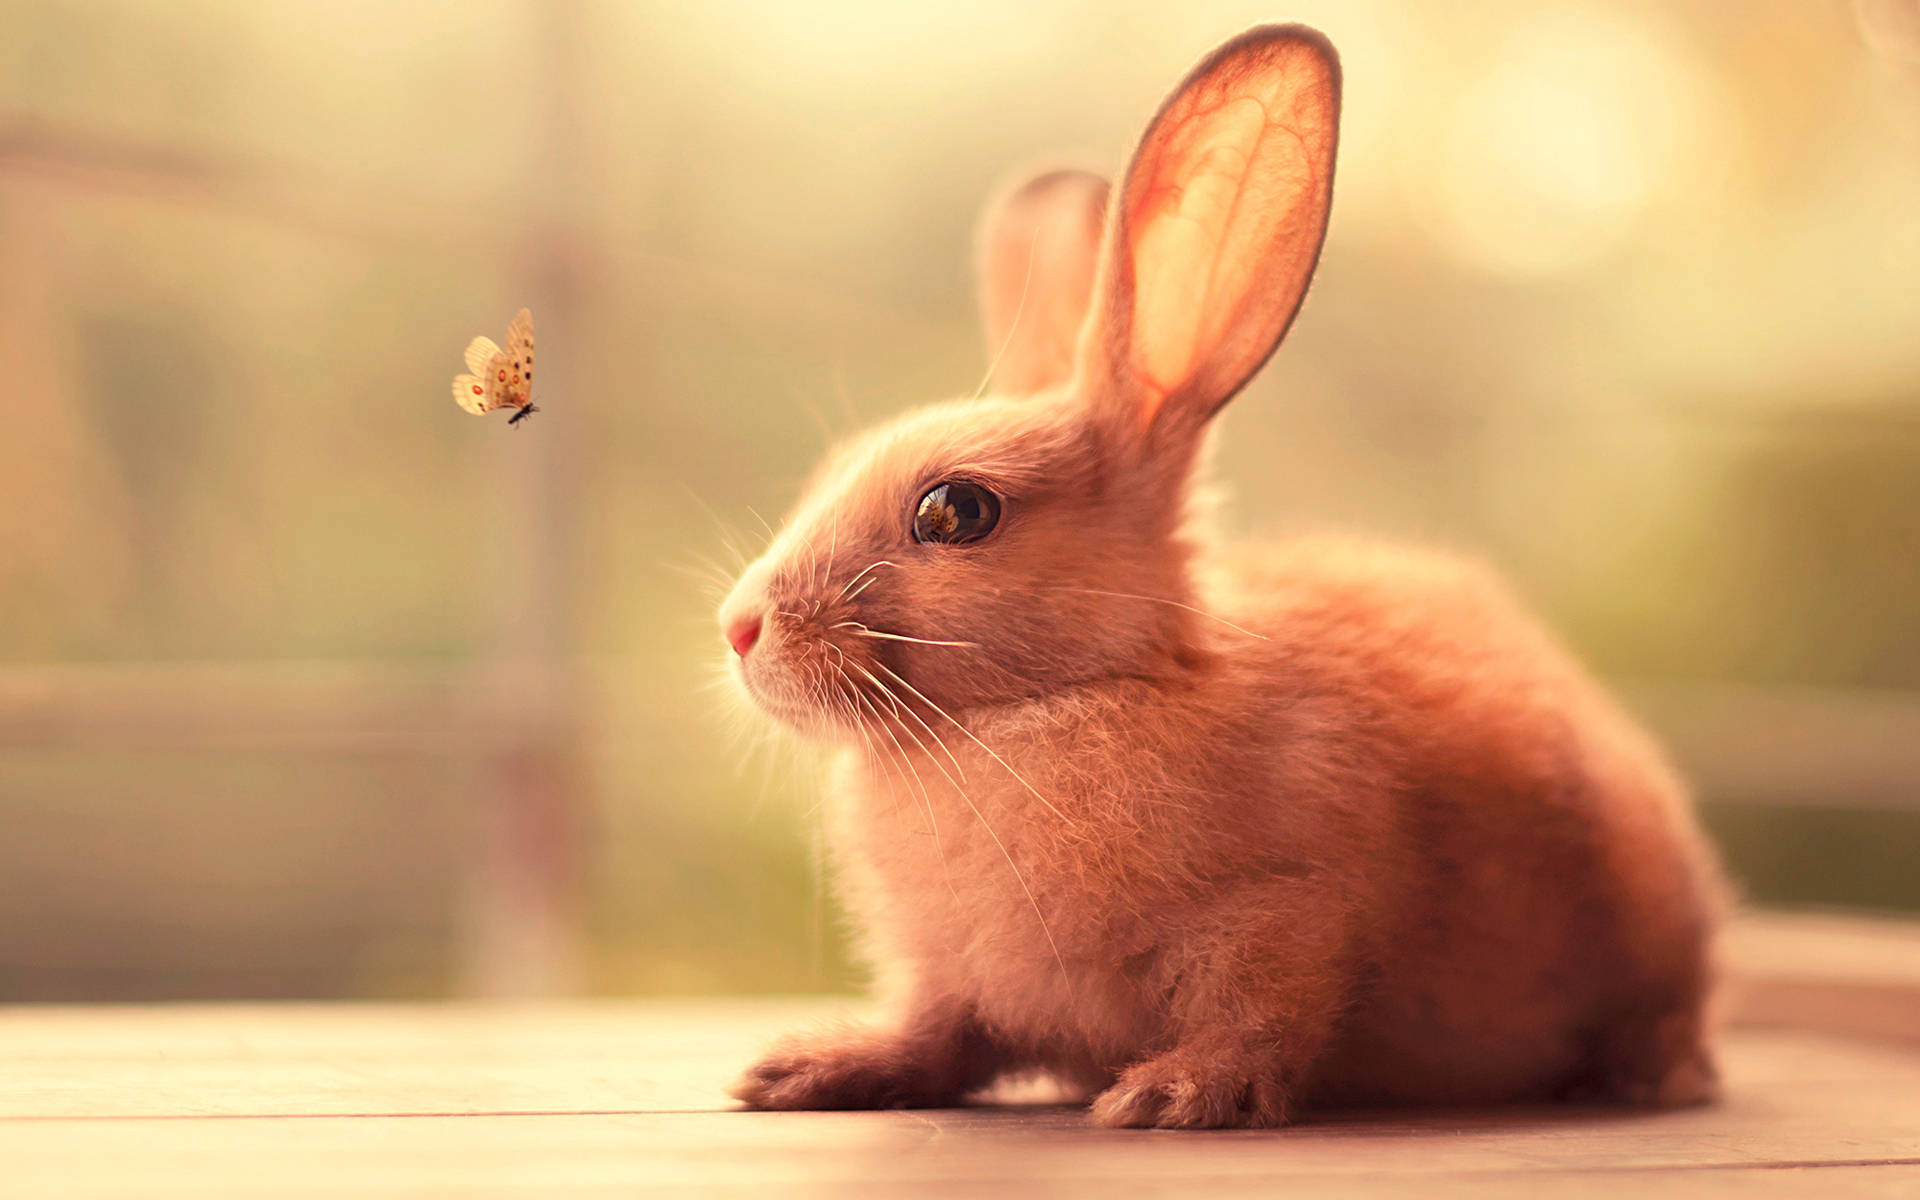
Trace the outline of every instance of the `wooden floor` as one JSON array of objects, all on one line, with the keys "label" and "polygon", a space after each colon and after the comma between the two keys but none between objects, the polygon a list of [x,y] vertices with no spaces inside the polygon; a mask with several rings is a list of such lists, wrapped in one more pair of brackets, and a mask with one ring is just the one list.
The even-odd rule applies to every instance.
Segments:
[{"label": "wooden floor", "polygon": [[1036,1105],[909,1113],[760,1114],[732,1112],[721,1088],[769,1037],[832,1009],[820,1001],[721,1000],[696,1002],[570,1002],[519,1007],[322,1005],[0,1009],[0,1196],[552,1195],[1119,1196],[1697,1196],[1920,1197],[1920,1044],[1787,1026],[1738,1028],[1725,1045],[1730,1099],[1713,1109],[1654,1115],[1576,1109],[1338,1115],[1277,1132],[1192,1134],[1094,1130],[1077,1109]]}]

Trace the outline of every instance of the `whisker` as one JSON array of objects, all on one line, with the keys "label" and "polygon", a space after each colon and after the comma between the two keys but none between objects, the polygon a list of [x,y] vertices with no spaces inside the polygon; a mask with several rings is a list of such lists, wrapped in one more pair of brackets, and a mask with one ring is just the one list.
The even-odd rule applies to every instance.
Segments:
[{"label": "whisker", "polygon": [[854,695],[872,712],[881,730],[893,744],[899,755],[899,762],[907,770],[920,793],[929,822],[929,828],[939,848],[938,821],[931,795],[924,781],[904,747],[885,720],[884,716],[873,703],[856,691]]},{"label": "whisker", "polygon": [[829,553],[824,574],[826,581],[830,584],[837,550],[838,517],[836,512],[831,529]]},{"label": "whisker", "polygon": [[693,555],[687,562],[660,561],[660,565],[686,577],[723,588],[731,586],[733,573],[720,564],[705,556]]},{"label": "whisker", "polygon": [[[867,725],[854,706],[855,701],[864,702],[864,698],[842,668],[835,667],[835,671],[842,681],[845,695],[853,698],[844,702],[844,709],[850,722],[859,732],[866,746],[870,760],[877,756],[891,763],[895,760],[893,755],[888,753],[885,748],[874,741],[868,732]],[[886,779],[890,798],[897,813],[900,802],[891,771],[883,771],[882,776]],[[915,782],[920,784],[924,804],[927,808],[931,825],[937,833],[937,819],[933,817],[930,798],[916,773]],[[907,765],[905,751],[889,732],[902,765]],[[886,732],[884,722],[881,722],[882,730]],[[875,711],[876,722],[880,715]]]},{"label": "whisker", "polygon": [[708,599],[716,601],[725,596],[730,584],[725,578],[714,575],[705,569],[683,564],[664,563],[667,568],[695,582]]},{"label": "whisker", "polygon": [[[853,664],[881,691],[895,711],[896,719],[899,712],[904,712],[915,720],[948,756],[960,778],[956,780],[952,775],[947,775],[948,781],[958,788],[965,777],[964,770],[952,752],[917,713],[900,701],[897,695],[883,682],[863,665]],[[925,752],[927,748],[909,728],[908,733]],[[946,775],[945,767],[941,767],[937,759],[933,759],[934,765]]]},{"label": "whisker", "polygon": [[[929,822],[929,827],[935,842],[936,852],[941,862],[943,878],[947,885],[951,894],[957,899],[959,894],[953,883],[949,866],[944,850],[944,845],[940,835],[938,821],[935,807],[929,798],[927,802],[927,810]],[[878,687],[892,710],[896,721],[900,711],[907,711],[910,715],[914,715],[916,720],[920,719],[903,706],[890,690],[862,666],[852,663]],[[961,793],[964,799],[965,794],[961,784],[945,771],[938,759],[933,757],[926,749],[925,744],[902,722],[900,726],[916,743],[934,766],[941,771],[955,791]],[[885,721],[877,706],[868,701],[867,708],[875,714],[876,718],[881,720],[883,728],[885,728]],[[851,663],[842,652],[842,662]],[[955,769],[959,770],[959,764],[955,759]],[[923,797],[925,794],[924,783],[922,787]],[[842,670],[842,678],[847,678]],[[853,694],[859,695],[857,688]],[[894,745],[899,746],[897,738]],[[950,758],[952,751],[947,751]],[[902,754],[904,760],[904,751],[902,747]],[[937,736],[934,740],[939,743]],[[947,750],[943,744],[942,749]],[[915,774],[917,779],[918,775],[916,770]],[[920,723],[925,728],[924,722]],[[847,681],[851,686],[851,680]]]},{"label": "whisker", "polygon": [[660,564],[683,575],[691,577],[707,579],[716,582],[724,582],[728,578],[723,567],[709,559],[701,556],[696,556],[689,562],[672,562],[663,560]]},{"label": "whisker", "polygon": [[878,560],[853,576],[843,588],[839,598],[845,599],[847,591],[859,580],[870,572],[880,567],[897,568],[897,564],[889,560]]},{"label": "whisker", "polygon": [[930,796],[925,787],[924,782],[912,768],[903,746],[886,725],[882,716],[866,698],[852,688],[851,678],[845,681],[853,700],[846,709],[864,731],[868,724],[860,715],[862,707],[874,716],[873,725],[878,727],[886,735],[893,746],[894,753],[888,755],[884,746],[869,740],[870,745],[882,752],[889,761],[896,761],[911,774],[914,783],[922,796],[923,802],[930,802]]},{"label": "whisker", "polygon": [[1215,621],[1247,636],[1262,640],[1271,640],[1265,636],[1244,628],[1224,618],[1200,608],[1167,598],[1078,587],[1054,585],[1047,590],[1059,590],[1159,603],[1182,609]]},{"label": "whisker", "polygon": [[878,576],[870,576],[851,592],[844,595],[842,599],[850,601],[856,598],[869,587],[870,587]]},{"label": "whisker", "polygon": [[1076,823],[1043,795],[1000,755],[949,714],[898,674],[884,664],[876,661],[875,665],[953,725],[1004,768],[1048,809],[1072,828]]},{"label": "whisker", "polygon": [[683,489],[705,512],[719,530],[723,546],[739,560],[738,568],[743,569],[750,561],[736,543],[737,531],[721,517],[719,513],[689,486],[683,484]]},{"label": "whisker", "polygon": [[796,401],[813,423],[820,435],[822,446],[829,447],[835,440],[835,435],[823,411],[815,401],[796,392]]},{"label": "whisker", "polygon": [[967,641],[959,641],[924,639],[885,631],[874,630],[858,622],[846,621],[834,624],[833,629],[849,629],[858,636],[937,646],[962,647],[978,647],[979,643]]},{"label": "whisker", "polygon": [[1029,254],[1020,299],[1017,304],[1015,316],[1001,345],[994,355],[985,375],[970,398],[976,400],[986,392],[1001,362],[1012,343],[1022,320],[1030,286],[1034,261],[1036,256],[1038,236],[1029,244]]},{"label": "whisker", "polygon": [[[1007,847],[979,807],[973,801],[965,790],[956,787],[956,791],[1001,853],[1016,881],[1026,896],[1054,956],[1070,998],[1074,997],[1075,990],[1072,977],[1065,964],[1056,940],[1032,890]],[[887,670],[883,664],[879,664],[882,670]],[[902,679],[902,684],[912,690]],[[989,755],[994,753],[988,748]]]},{"label": "whisker", "polygon": [[[863,761],[871,774],[875,769],[876,760],[884,757],[891,761],[890,756],[885,755],[884,748],[876,745],[867,730],[865,722],[851,703],[837,698],[831,707],[834,712],[840,714],[850,727],[858,732],[862,740],[864,752]],[[896,815],[900,808],[900,799],[890,771],[878,770],[879,775],[887,784],[888,798]]]}]

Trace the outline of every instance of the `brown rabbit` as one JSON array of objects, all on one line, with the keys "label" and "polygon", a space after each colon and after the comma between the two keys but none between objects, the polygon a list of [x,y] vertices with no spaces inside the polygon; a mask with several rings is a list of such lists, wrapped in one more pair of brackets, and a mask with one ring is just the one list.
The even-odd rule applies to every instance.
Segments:
[{"label": "brown rabbit", "polygon": [[1115,1126],[1275,1126],[1304,1104],[1505,1101],[1579,1095],[1661,1106],[1706,1101],[1716,1087],[1704,1016],[1721,884],[1684,792],[1657,749],[1479,567],[1435,554],[1333,540],[1217,546],[1197,518],[1193,479],[1211,419],[1266,360],[1295,317],[1328,224],[1341,89],[1335,52],[1316,31],[1279,25],[1243,33],[1201,62],[1153,118],[1110,205],[1105,181],[1073,171],[1042,175],[997,201],[982,226],[982,280],[996,394],[919,410],[836,451],[764,555],[744,572],[720,613],[747,692],[772,715],[844,746],[828,808],[838,868],[891,1010],[881,1023],[816,1032],[782,1043],[743,1077],[734,1095],[764,1110],[949,1105],[1007,1075],[1043,1072],[1096,1095],[1093,1118]]}]

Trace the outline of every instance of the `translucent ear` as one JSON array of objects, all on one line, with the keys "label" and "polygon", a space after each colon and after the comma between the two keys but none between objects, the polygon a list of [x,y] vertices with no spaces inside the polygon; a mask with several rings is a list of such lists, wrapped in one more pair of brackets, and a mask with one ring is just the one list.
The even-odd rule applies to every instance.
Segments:
[{"label": "translucent ear", "polygon": [[1106,179],[1084,171],[1058,170],[1039,174],[1000,194],[986,209],[980,222],[977,251],[980,299],[995,392],[1025,395],[1065,381],[1072,373],[1078,336],[1087,315],[1110,189]]},{"label": "translucent ear", "polygon": [[1330,208],[1340,102],[1340,74],[1335,51],[1319,33],[1299,26],[1267,26],[1249,31],[1213,52],[1172,94],[1146,131],[1132,161],[1108,231],[1088,366],[1117,386],[1143,427],[1173,415],[1204,421],[1240,389],[1275,349],[1299,308],[1319,255]]}]

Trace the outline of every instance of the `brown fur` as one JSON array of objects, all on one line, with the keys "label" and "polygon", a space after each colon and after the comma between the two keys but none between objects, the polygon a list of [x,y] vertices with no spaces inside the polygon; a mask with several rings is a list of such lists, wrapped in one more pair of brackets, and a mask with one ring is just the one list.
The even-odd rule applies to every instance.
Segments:
[{"label": "brown fur", "polygon": [[[747,691],[772,714],[845,746],[828,810],[840,876],[891,1008],[886,1021],[807,1034],[779,1045],[736,1086],[749,1106],[782,1109],[949,1105],[1007,1075],[1044,1071],[1088,1091],[1101,1124],[1169,1127],[1276,1126],[1300,1103],[1507,1101],[1577,1095],[1664,1106],[1709,1099],[1716,1079],[1704,1022],[1721,885],[1684,793],[1659,753],[1484,571],[1451,557],[1336,540],[1221,548],[1196,517],[1191,479],[1211,417],[1258,367],[1292,320],[1318,255],[1331,189],[1339,81],[1330,46],[1310,30],[1270,26],[1229,42],[1193,72],[1151,125],[1101,230],[1105,189],[1081,176],[1044,176],[991,209],[983,239],[983,307],[1008,356],[994,371],[1006,394],[924,408],[841,449],[721,610],[724,629],[759,619],[763,635],[738,664]],[[933,484],[959,477],[989,486],[1004,500],[999,527],[972,546],[920,545],[909,535],[915,503]],[[1039,333],[1019,334],[1021,310],[1044,314]],[[1063,314],[1088,311],[1076,349]],[[1035,237],[1081,239],[1040,256]]]}]

